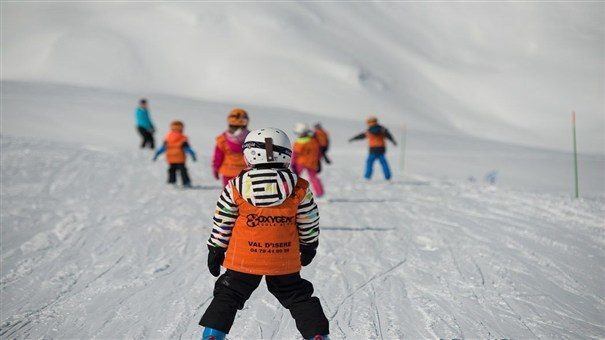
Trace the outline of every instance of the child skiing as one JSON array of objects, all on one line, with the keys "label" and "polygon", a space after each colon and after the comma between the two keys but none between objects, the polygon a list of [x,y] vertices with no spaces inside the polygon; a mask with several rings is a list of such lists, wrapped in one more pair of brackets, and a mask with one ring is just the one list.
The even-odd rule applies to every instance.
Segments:
[{"label": "child skiing", "polygon": [[231,329],[237,310],[241,310],[264,276],[268,289],[291,314],[295,320],[297,328],[305,339],[327,339],[329,325],[318,298],[313,296],[313,284],[300,277],[301,266],[309,265],[316,253],[319,233],[319,214],[307,181],[293,174],[289,169],[292,151],[290,141],[285,132],[271,127],[250,132],[243,145],[245,161],[251,167],[228,182],[217,202],[211,236],[208,241],[208,269],[213,276],[219,276],[221,265],[228,270],[216,280],[213,299],[198,324],[204,326],[203,339],[224,339]]},{"label": "child skiing", "polygon": [[[329,136],[326,130],[322,126],[318,121],[314,126],[314,135],[318,142],[320,146],[320,150],[321,154],[320,160],[323,159],[327,164],[331,164],[331,160],[327,157],[327,152],[329,148]],[[321,170],[321,161],[319,164],[319,173]]]},{"label": "child skiing", "polygon": [[382,126],[378,124],[378,118],[372,116],[367,119],[368,130],[350,139],[349,142],[366,138],[368,139],[369,148],[369,152],[366,164],[364,177],[367,179],[371,179],[373,171],[373,166],[375,161],[378,160],[382,167],[385,179],[390,180],[391,178],[391,172],[387,161],[385,157],[386,149],[386,145],[385,138],[391,141],[396,146],[397,144],[388,130]]},{"label": "child skiing", "polygon": [[292,168],[295,174],[301,175],[303,171],[306,171],[314,192],[317,197],[322,197],[324,193],[323,185],[318,175],[321,154],[320,145],[316,138],[313,137],[313,133],[307,124],[299,123],[295,126],[294,132],[298,135],[293,147],[292,164]]},{"label": "child skiing", "polygon": [[154,150],[155,146],[154,139],[153,135],[155,131],[155,129],[150,117],[146,99],[141,99],[135,113],[135,116],[137,128],[138,131],[141,136],[142,140],[140,147],[144,148],[148,145],[150,149]]},{"label": "child skiing", "polygon": [[242,145],[249,131],[247,127],[249,121],[247,112],[243,109],[235,108],[229,114],[227,119],[228,123],[228,129],[216,138],[216,144],[212,164],[214,177],[219,180],[219,174],[222,178],[223,185],[226,185],[228,181],[238,175],[246,166],[242,150]]},{"label": "child skiing", "polygon": [[190,180],[186,166],[186,153],[190,155],[193,161],[196,161],[196,155],[189,145],[187,136],[183,134],[184,124],[180,121],[173,121],[170,125],[171,131],[166,135],[165,140],[161,148],[157,150],[152,161],[156,161],[159,156],[166,151],[166,159],[169,165],[168,174],[168,184],[176,184],[177,171],[181,173],[182,183],[184,187],[190,187],[191,185]]}]

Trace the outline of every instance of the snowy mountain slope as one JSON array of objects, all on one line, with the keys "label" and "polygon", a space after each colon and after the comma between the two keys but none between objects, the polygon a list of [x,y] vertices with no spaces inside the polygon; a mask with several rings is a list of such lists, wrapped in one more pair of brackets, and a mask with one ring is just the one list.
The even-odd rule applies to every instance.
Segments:
[{"label": "snowy mountain slope", "polygon": [[489,139],[568,151],[569,115],[572,109],[579,111],[578,123],[586,152],[605,154],[605,108],[602,98],[605,88],[604,3],[290,3],[206,3],[202,4],[172,3],[58,3],[40,4],[4,2],[2,6],[3,80],[47,81],[142,93],[162,93],[211,101],[238,102],[265,107],[277,107],[358,121],[373,111],[394,123],[404,122],[417,129],[473,135]]},{"label": "snowy mountain slope", "polygon": [[[529,162],[510,167],[533,178],[552,176],[553,159],[565,159],[568,155],[451,136],[414,131],[408,136],[410,176],[398,178],[394,183],[359,181],[365,146],[347,144],[342,141],[364,126],[328,117],[323,120],[334,136],[333,163],[322,175],[329,194],[320,204],[322,234],[318,257],[302,274],[313,282],[330,320],[333,338],[457,338],[605,337],[604,244],[605,200],[601,177],[595,176],[591,196],[575,201],[545,182],[533,181],[537,189],[507,189],[523,187],[522,177],[512,176],[511,185],[485,186],[451,174],[466,174],[491,163],[513,159]],[[205,240],[209,236],[211,215],[220,189],[208,170],[211,138],[221,130],[227,110],[234,104],[215,104],[168,96],[151,97],[152,116],[161,132],[172,118],[182,118],[201,160],[189,165],[196,188],[188,191],[166,187],[164,162],[151,163],[151,152],[135,149],[138,141],[132,127],[134,95],[99,90],[43,84],[3,82],[1,160],[2,277],[0,335],[4,338],[46,337],[67,338],[195,338],[199,336],[197,322],[210,300],[214,280],[207,271]],[[236,319],[231,338],[299,338],[290,316],[267,291],[263,283]],[[251,107],[252,127],[270,124],[287,129],[297,120],[312,121],[320,117],[271,107]],[[592,165],[583,162],[584,169],[598,174],[604,161],[597,157]],[[391,150],[392,163],[396,163],[396,149]]]},{"label": "snowy mountain slope", "polygon": [[[9,136],[35,136],[60,141],[81,143],[106,150],[114,148],[129,149],[138,143],[139,137],[134,131],[134,108],[138,97],[133,94],[91,88],[46,84],[4,81],[2,85],[3,102],[2,133]],[[408,128],[405,168],[408,173],[435,178],[463,181],[472,176],[480,182],[486,173],[496,169],[499,173],[498,183],[508,187],[560,194],[570,194],[573,189],[572,155],[560,152],[514,146],[457,134],[449,134],[423,131]],[[353,121],[316,115],[274,107],[251,106],[239,103],[215,103],[164,95],[151,95],[150,100],[152,116],[158,129],[157,138],[162,138],[171,120],[183,118],[194,149],[206,155],[211,154],[215,137],[224,127],[226,113],[236,105],[243,105],[251,113],[251,127],[278,126],[290,132],[295,123],[301,121],[309,123],[321,121],[332,135],[333,153],[341,153],[351,158],[350,163],[360,175],[365,157],[365,144],[361,142],[350,144],[346,142],[349,138],[365,129],[364,121]],[[602,196],[605,192],[605,156],[580,154],[580,190],[583,195]],[[401,148],[390,148],[389,154],[394,168],[400,167]],[[397,140],[402,140],[401,125],[387,124]],[[579,144],[581,149],[586,143],[580,138]]]}]

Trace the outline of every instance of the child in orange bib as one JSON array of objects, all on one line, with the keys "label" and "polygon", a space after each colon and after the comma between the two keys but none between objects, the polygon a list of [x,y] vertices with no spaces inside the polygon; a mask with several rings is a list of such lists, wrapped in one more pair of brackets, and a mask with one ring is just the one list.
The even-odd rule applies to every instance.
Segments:
[{"label": "child in orange bib", "polygon": [[297,123],[294,130],[298,137],[294,143],[293,147],[292,164],[292,169],[297,175],[301,175],[305,171],[312,186],[314,192],[317,197],[322,197],[324,194],[324,190],[322,182],[318,175],[320,164],[321,152],[320,145],[317,139],[313,137],[313,133],[309,127],[303,123]]},{"label": "child in orange bib", "polygon": [[365,139],[368,139],[369,153],[366,162],[364,177],[368,180],[371,179],[373,171],[373,166],[376,160],[380,162],[386,180],[390,180],[392,175],[388,162],[385,155],[386,153],[386,139],[390,141],[396,146],[397,144],[388,129],[379,124],[378,123],[378,119],[374,116],[370,116],[366,121],[368,128],[366,131],[349,139],[349,142]]},{"label": "child in orange bib", "polygon": [[249,120],[247,112],[239,108],[234,108],[229,114],[227,119],[228,125],[228,129],[216,137],[216,143],[212,163],[213,174],[216,179],[222,178],[223,185],[226,185],[229,180],[237,176],[240,172],[246,168],[246,165],[243,154],[242,145],[249,131],[247,127]]},{"label": "child in orange bib", "polygon": [[205,327],[202,339],[221,339],[229,332],[234,321],[237,310],[241,310],[264,276],[269,290],[285,308],[289,309],[296,322],[297,327],[305,339],[310,338],[323,339],[329,332],[328,321],[317,297],[312,296],[313,288],[311,283],[301,278],[300,273],[301,267],[309,264],[315,255],[319,236],[319,214],[307,181],[288,170],[292,152],[288,137],[282,130],[267,128],[250,132],[244,144],[244,155],[249,169],[228,182],[217,202],[212,232],[208,242],[208,266],[212,275],[219,276],[221,265],[228,270],[217,279],[213,299],[199,323]]},{"label": "child in orange bib", "polygon": [[169,165],[168,174],[168,184],[176,184],[177,171],[181,174],[183,187],[191,187],[190,180],[186,166],[186,154],[189,154],[194,161],[196,161],[196,155],[189,145],[187,136],[183,134],[184,124],[180,121],[173,121],[170,126],[171,130],[166,136],[162,147],[156,151],[153,159],[155,162],[161,154],[166,153],[166,160]]}]

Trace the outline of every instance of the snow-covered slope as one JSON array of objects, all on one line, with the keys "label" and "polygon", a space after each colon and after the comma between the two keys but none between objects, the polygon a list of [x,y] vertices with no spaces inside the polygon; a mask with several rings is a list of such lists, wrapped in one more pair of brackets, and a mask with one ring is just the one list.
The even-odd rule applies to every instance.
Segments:
[{"label": "snow-covered slope", "polygon": [[[253,127],[272,125],[288,129],[294,122],[322,120],[334,137],[333,164],[322,173],[328,194],[320,204],[322,234],[319,252],[313,264],[303,269],[303,276],[313,282],[330,320],[332,338],[463,338],[605,337],[604,227],[605,211],[602,157],[582,159],[589,197],[572,201],[566,188],[554,187],[548,179],[557,177],[557,164],[570,161],[567,154],[509,146],[477,139],[415,131],[408,135],[407,177],[399,176],[393,183],[359,180],[366,146],[345,144],[344,139],[364,127],[357,123],[271,107],[249,106]],[[222,104],[165,96],[151,96],[152,114],[161,133],[172,118],[182,118],[200,161],[189,165],[196,188],[187,191],[165,186],[165,163],[151,163],[151,152],[137,149],[138,139],[132,126],[134,95],[103,90],[28,83],[3,82],[1,177],[2,270],[1,283],[2,312],[0,327],[1,338],[198,338],[197,322],[210,301],[214,279],[206,269],[206,246],[214,204],[220,189],[208,170],[212,139],[223,126],[226,112],[236,103]],[[261,284],[237,319],[230,338],[299,338],[290,316]],[[502,184],[492,187],[465,181],[468,175],[479,175],[498,165]],[[397,149],[391,149],[390,157],[395,164]]]},{"label": "snow-covered slope", "polygon": [[[12,136],[33,136],[67,142],[74,142],[106,149],[112,148],[129,149],[138,143],[139,137],[134,131],[134,108],[138,97],[133,94],[98,89],[35,83],[3,82],[3,101],[2,134]],[[487,172],[498,170],[498,183],[513,188],[568,195],[573,189],[573,155],[566,153],[508,145],[458,134],[430,132],[407,128],[405,170],[410,174],[457,181],[464,181],[471,177],[481,181]],[[327,117],[275,107],[252,106],[239,103],[216,103],[163,95],[151,95],[152,116],[158,127],[158,139],[164,135],[171,120],[182,119],[186,122],[186,131],[197,151],[207,155],[211,153],[215,137],[224,127],[226,114],[234,105],[244,105],[251,113],[251,127],[278,126],[289,132],[298,121],[310,123],[320,120],[332,134],[333,153],[347,155],[355,171],[360,174],[365,157],[365,143],[349,144],[345,141],[365,128],[364,122]],[[605,195],[605,156],[581,154],[580,159],[580,190],[584,196]],[[389,153],[393,167],[398,171],[401,166],[401,148],[391,148]],[[387,124],[397,139],[402,140],[402,126],[395,124]]]},{"label": "snow-covered slope", "polygon": [[111,90],[160,93],[197,98],[208,101],[241,102],[349,119],[360,120],[370,113],[376,113],[394,123],[405,123],[416,129],[464,133],[489,139],[569,151],[569,116],[572,109],[578,110],[581,151],[605,154],[605,105],[601,97],[605,91],[605,8],[603,3],[295,3],[205,3],[201,4],[143,3],[36,3],[2,2],[2,80],[48,81],[107,88]]}]

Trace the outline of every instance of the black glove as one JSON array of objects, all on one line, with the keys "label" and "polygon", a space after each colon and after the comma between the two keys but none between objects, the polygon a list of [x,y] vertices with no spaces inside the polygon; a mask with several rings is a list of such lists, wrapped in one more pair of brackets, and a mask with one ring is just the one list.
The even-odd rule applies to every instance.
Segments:
[{"label": "black glove", "polygon": [[225,253],[226,249],[219,247],[212,246],[208,245],[209,252],[208,255],[208,262],[207,260],[209,270],[212,275],[216,277],[220,276],[220,268],[223,262],[225,257]]},{"label": "black glove", "polygon": [[306,266],[311,263],[316,254],[316,249],[318,245],[318,241],[317,241],[310,244],[301,244],[300,246],[301,260],[301,264],[302,266]]}]

